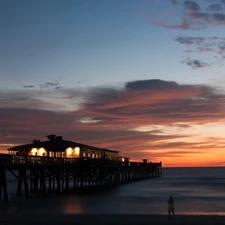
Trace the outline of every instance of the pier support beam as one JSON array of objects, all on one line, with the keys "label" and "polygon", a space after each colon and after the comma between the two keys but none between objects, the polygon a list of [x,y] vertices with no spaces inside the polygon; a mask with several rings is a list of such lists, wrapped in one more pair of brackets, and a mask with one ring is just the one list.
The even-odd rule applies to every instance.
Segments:
[{"label": "pier support beam", "polygon": [[3,192],[4,202],[9,202],[9,195],[7,189],[6,173],[6,169],[5,167],[1,167],[0,171],[0,175],[2,187]]},{"label": "pier support beam", "polygon": [[21,196],[22,184],[22,180],[23,178],[22,173],[22,169],[20,169],[22,168],[18,169],[18,180],[17,191],[17,195],[18,197]]},{"label": "pier support beam", "polygon": [[23,169],[23,177],[25,192],[25,194],[27,198],[30,198],[31,196],[28,183],[27,170],[27,169],[25,166]]}]

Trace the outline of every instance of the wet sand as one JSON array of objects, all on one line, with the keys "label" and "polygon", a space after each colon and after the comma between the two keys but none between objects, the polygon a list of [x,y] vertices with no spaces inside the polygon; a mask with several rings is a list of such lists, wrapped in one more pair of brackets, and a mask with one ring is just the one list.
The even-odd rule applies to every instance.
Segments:
[{"label": "wet sand", "polygon": [[0,224],[15,225],[19,224],[24,225],[35,225],[39,224],[46,225],[44,224],[53,225],[65,224],[64,225],[70,224],[79,225],[89,225],[87,224],[94,225],[132,225],[157,225],[178,224],[195,225],[199,224],[206,225],[220,225],[225,224],[225,216],[214,216],[200,215],[202,216],[196,215],[176,215],[175,221],[171,220],[169,221],[167,215],[139,215],[141,214],[135,215],[128,215],[130,214],[125,215],[119,214],[120,215],[112,214],[96,214],[92,215],[88,214],[74,215],[69,215],[61,214],[53,215],[52,213],[48,214],[38,214],[33,213],[28,215],[24,213],[16,214],[1,214]]}]

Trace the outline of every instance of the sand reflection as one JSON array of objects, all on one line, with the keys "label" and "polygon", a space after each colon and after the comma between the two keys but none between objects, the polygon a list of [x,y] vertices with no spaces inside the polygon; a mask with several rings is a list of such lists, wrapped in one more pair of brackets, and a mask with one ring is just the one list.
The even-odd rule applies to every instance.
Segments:
[{"label": "sand reflection", "polygon": [[84,211],[81,205],[80,206],[80,202],[76,202],[75,199],[73,199],[74,201],[69,200],[68,202],[68,200],[63,203],[62,209],[62,213],[67,214],[79,214],[84,213]]}]

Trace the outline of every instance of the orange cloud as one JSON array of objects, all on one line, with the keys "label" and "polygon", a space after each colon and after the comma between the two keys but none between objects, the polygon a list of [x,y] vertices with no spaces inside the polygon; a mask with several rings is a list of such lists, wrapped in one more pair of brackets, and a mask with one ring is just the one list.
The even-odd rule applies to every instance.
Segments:
[{"label": "orange cloud", "polygon": [[[91,89],[89,92],[81,93],[74,92],[80,96],[84,95],[84,100],[75,111],[56,110],[46,110],[41,102],[37,109],[30,109],[34,106],[35,98],[35,92],[26,95],[28,102],[21,101],[20,105],[10,105],[6,107],[5,102],[2,107],[0,101],[0,141],[2,144],[0,150],[6,149],[12,145],[22,144],[30,142],[34,139],[39,139],[50,133],[64,136],[65,139],[121,151],[121,154],[130,157],[134,160],[140,160],[147,158],[152,161],[162,161],[165,166],[179,166],[218,165],[222,165],[221,158],[225,145],[222,135],[225,131],[225,111],[224,102],[225,96],[212,87],[200,85],[180,85],[174,82],[170,82],[158,80],[146,80],[142,81],[135,81],[127,83],[123,89]],[[73,98],[69,97],[66,100],[75,108]],[[65,98],[65,90],[59,90],[57,97],[63,92]],[[72,96],[74,91],[68,90],[70,94],[66,94],[66,96]],[[53,102],[54,109],[58,103],[55,98]]]}]

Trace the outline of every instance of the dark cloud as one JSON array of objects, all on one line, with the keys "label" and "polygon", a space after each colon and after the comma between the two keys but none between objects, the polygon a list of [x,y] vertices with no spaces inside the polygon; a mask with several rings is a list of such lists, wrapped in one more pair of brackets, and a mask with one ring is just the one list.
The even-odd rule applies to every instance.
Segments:
[{"label": "dark cloud", "polygon": [[212,16],[213,21],[217,22],[215,23],[219,25],[224,25],[225,23],[225,14],[223,13],[214,13]]},{"label": "dark cloud", "polygon": [[211,12],[218,12],[222,10],[223,10],[223,6],[222,5],[218,3],[216,3],[209,5],[208,8]]},{"label": "dark cloud", "polygon": [[[188,65],[193,67],[194,68],[200,68],[208,66],[217,65],[218,63],[222,64],[224,60],[225,54],[225,38],[217,37],[184,37],[180,36],[175,38],[175,42],[176,41],[181,44],[186,45],[188,46],[188,50],[184,51],[188,57],[184,60],[182,61],[184,62]],[[193,53],[204,53],[203,58],[200,60],[202,61],[193,59]],[[204,54],[206,53],[213,53],[213,57],[210,58],[209,55]],[[203,63],[201,62],[207,59],[207,63]],[[192,55],[189,54],[191,53]],[[216,62],[215,60],[216,57]]]},{"label": "dark cloud", "polygon": [[47,82],[43,84],[40,84],[39,87],[44,89],[45,88],[52,88],[59,89],[63,88],[61,87],[59,82],[57,81],[55,82]]},{"label": "dark cloud", "polygon": [[36,86],[32,85],[22,85],[23,88],[34,88]]},{"label": "dark cloud", "polygon": [[[217,26],[224,26],[225,24],[225,7],[220,3],[224,3],[225,2],[220,2],[218,1],[208,5],[206,8],[204,7],[201,8],[197,1],[193,1],[185,0],[187,1],[183,1],[184,12],[182,16],[178,17],[172,21],[164,18],[162,19],[156,19],[151,18],[151,22],[156,25],[164,27],[170,29],[180,29],[184,30],[188,29],[197,30],[206,29],[210,27]],[[172,4],[174,5],[174,3],[172,0]]]},{"label": "dark cloud", "polygon": [[57,86],[54,88],[58,90],[59,89],[63,89],[63,87],[61,86]]},{"label": "dark cloud", "polygon": [[125,84],[125,88],[129,90],[141,90],[150,89],[148,90],[160,89],[173,88],[179,85],[175,82],[170,82],[157,79],[152,79],[154,80],[144,80],[138,81],[128,82]]},{"label": "dark cloud", "polygon": [[195,60],[188,58],[187,58],[183,61],[181,62],[184,63],[189,66],[193,68],[193,69],[197,69],[207,67],[210,65],[199,60]]},{"label": "dark cloud", "polygon": [[189,45],[196,45],[196,44],[198,45],[202,43],[203,41],[204,43],[205,38],[201,37],[186,37],[178,36],[180,37],[176,37],[175,40],[176,41],[182,44]]},{"label": "dark cloud", "polygon": [[[201,28],[205,29],[207,25],[207,23],[211,23],[213,20],[212,15],[208,13],[196,12],[198,13],[190,13],[187,18],[188,21],[189,19],[190,27],[194,27],[195,26],[196,28],[203,29]],[[194,24],[195,23],[197,24]]]},{"label": "dark cloud", "polygon": [[180,4],[181,3],[177,0],[171,0],[172,4],[176,6]]},{"label": "dark cloud", "polygon": [[217,37],[188,37],[179,36],[175,38],[175,42],[176,41],[182,44],[191,45],[198,45],[198,46],[203,44],[207,46],[208,48],[208,46],[212,46],[212,45],[216,46],[217,43],[225,42],[225,38]]},{"label": "dark cloud", "polygon": [[225,25],[225,14],[223,13],[192,13],[188,15],[189,20],[190,28],[193,27],[193,28],[195,27],[200,29],[204,29],[211,25],[217,25],[221,26]]},{"label": "dark cloud", "polygon": [[199,12],[200,11],[200,7],[197,2],[188,0],[187,0],[185,1],[184,2],[184,7],[185,9],[190,11],[193,12]]}]

